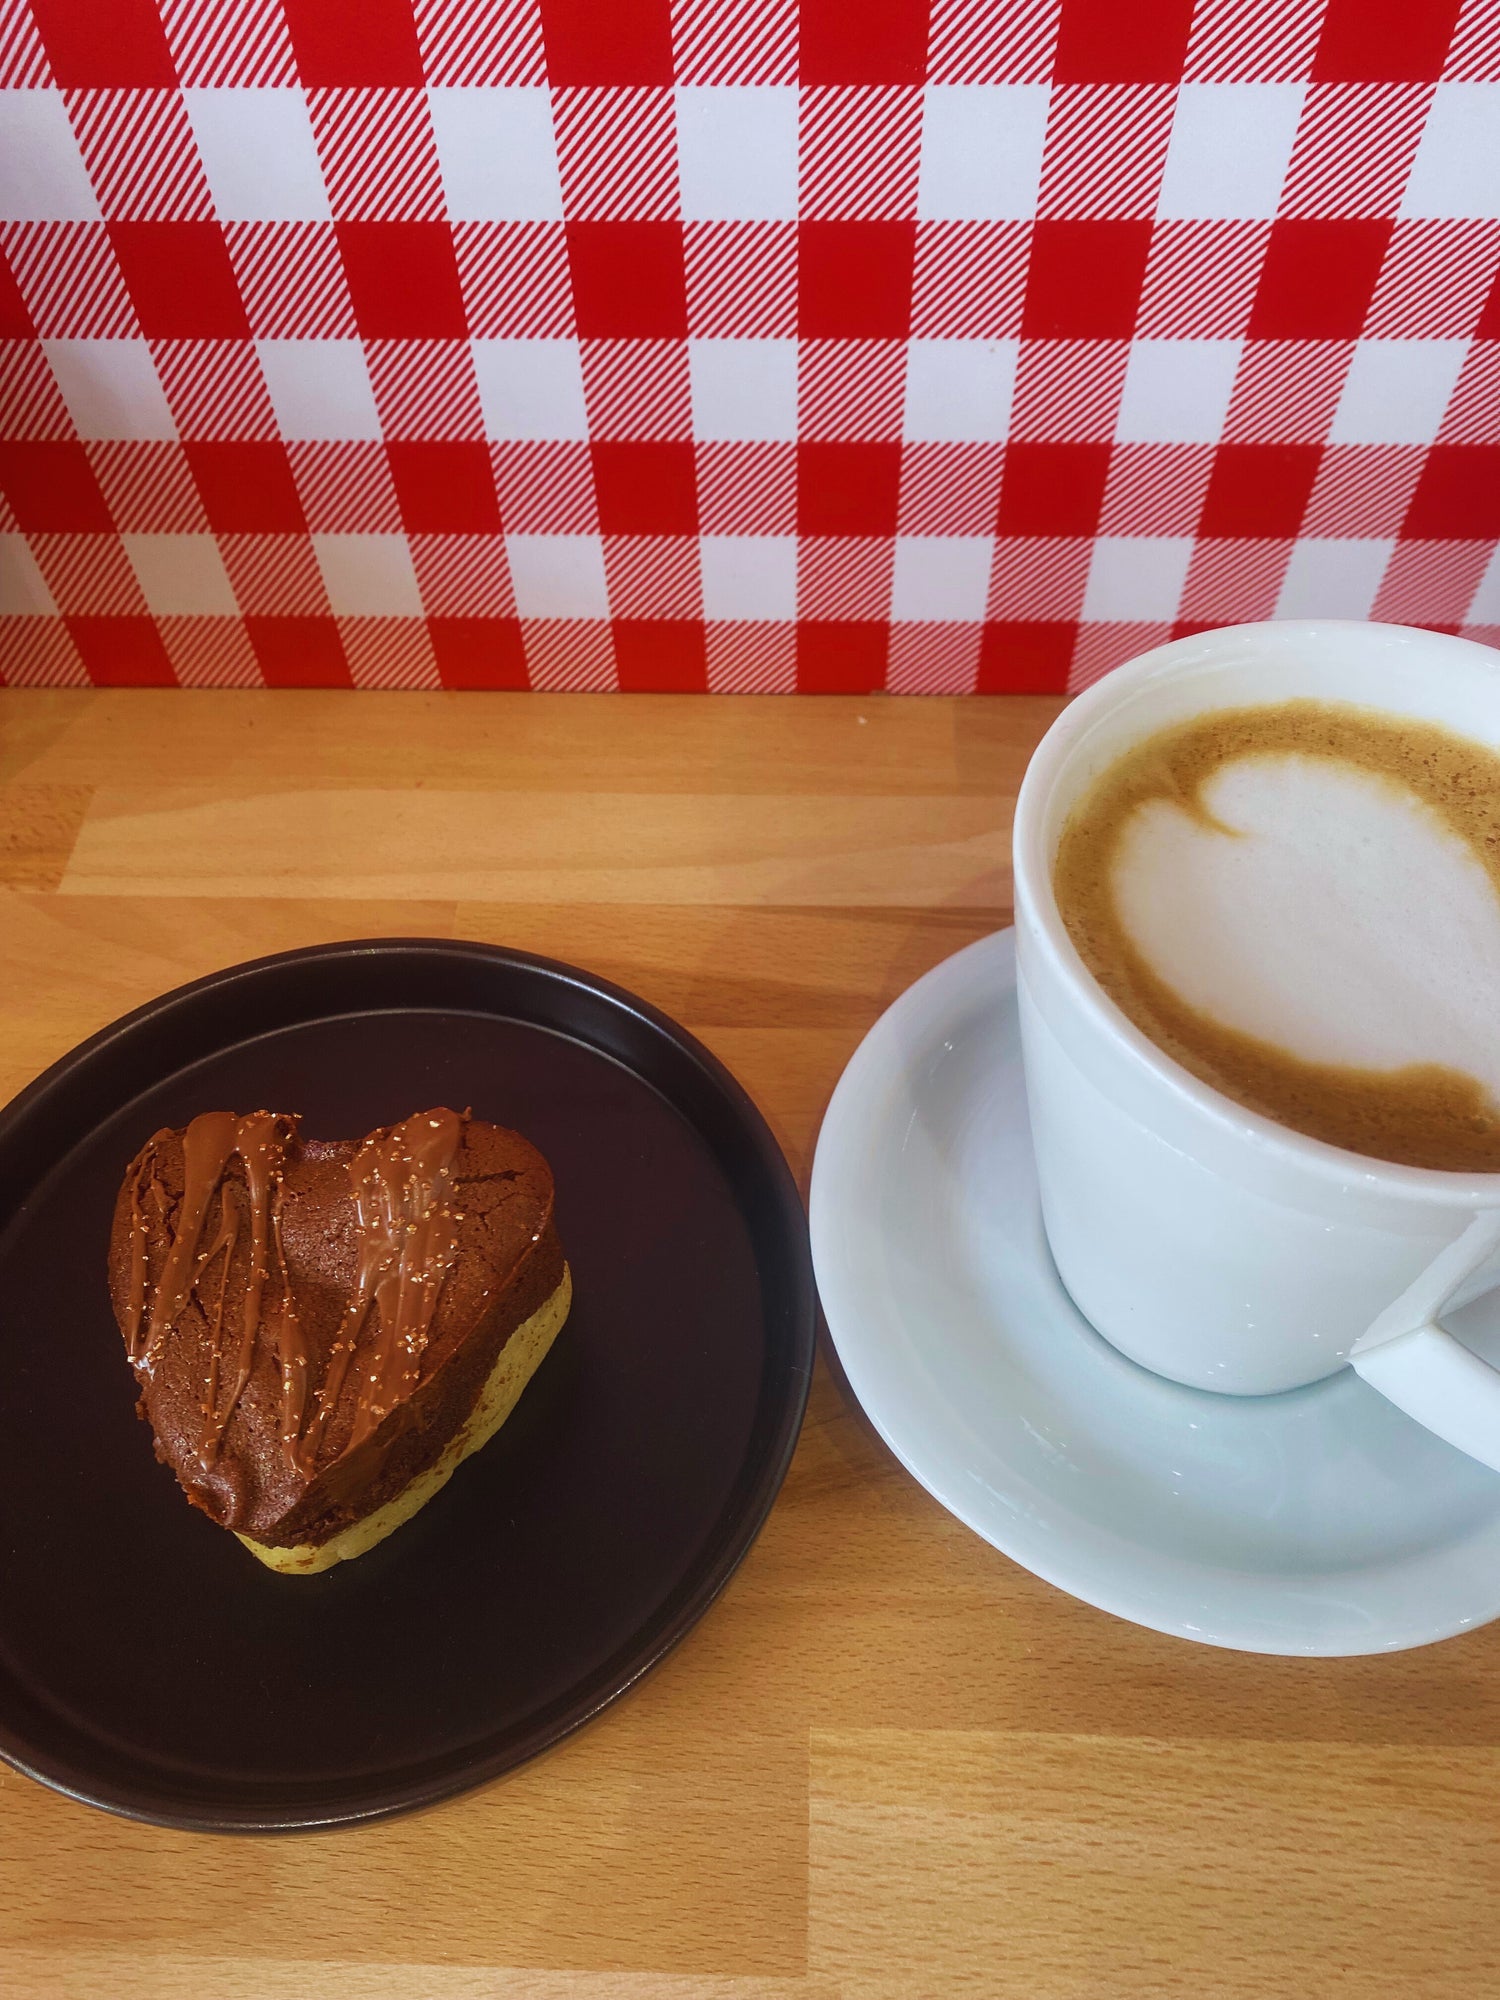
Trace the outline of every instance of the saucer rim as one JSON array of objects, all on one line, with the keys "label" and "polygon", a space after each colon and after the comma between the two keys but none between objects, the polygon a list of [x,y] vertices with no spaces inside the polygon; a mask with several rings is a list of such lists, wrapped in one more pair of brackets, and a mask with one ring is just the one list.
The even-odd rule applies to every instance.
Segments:
[{"label": "saucer rim", "polygon": [[[1015,968],[1014,930],[1007,926],[962,948],[912,983],[878,1018],[850,1057],[830,1099],[817,1140],[809,1189],[809,1219],[813,1261],[829,1338],[850,1389],[870,1423],[904,1469],[954,1517],[996,1550],[1052,1586],[1106,1613],[1170,1636],[1231,1651],[1278,1657],[1355,1657],[1409,1650],[1478,1629],[1500,1617],[1500,1488],[1491,1522],[1398,1563],[1370,1565],[1387,1573],[1430,1571],[1468,1551],[1477,1586],[1481,1570],[1497,1574],[1494,1600],[1460,1615],[1446,1591],[1443,1615],[1423,1617],[1415,1604],[1411,1616],[1393,1625],[1388,1606],[1381,1607],[1368,1638],[1276,1640],[1273,1635],[1217,1614],[1201,1625],[1157,1611],[1140,1583],[1102,1584],[1085,1559],[1081,1580],[1077,1568],[1051,1559],[1068,1540],[1054,1528],[1037,1537],[1014,1531],[1013,1517],[988,1514],[956,1489],[953,1464],[933,1464],[923,1399],[959,1430],[950,1399],[933,1399],[930,1383],[919,1374],[908,1380],[910,1416],[881,1381],[870,1328],[879,1321],[862,1301],[861,1275],[839,1242],[847,1207],[845,1166],[852,1149],[879,1140],[894,1082],[905,1068],[899,1053],[904,1031],[921,1019],[919,1042],[931,1041],[937,1022],[960,1011],[965,996],[980,982],[1014,1005]],[[1226,1580],[1236,1574],[1136,1540],[1146,1560]],[[1288,1394],[1316,1394],[1324,1385],[1316,1384]],[[1316,1587],[1318,1572],[1309,1572],[1305,1583]],[[1296,1579],[1286,1577],[1287,1589],[1296,1594]]]}]

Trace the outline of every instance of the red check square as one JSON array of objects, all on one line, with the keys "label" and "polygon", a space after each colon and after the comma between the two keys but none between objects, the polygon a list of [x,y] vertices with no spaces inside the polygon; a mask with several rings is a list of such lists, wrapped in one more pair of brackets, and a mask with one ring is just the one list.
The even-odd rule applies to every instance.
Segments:
[{"label": "red check square", "polygon": [[463,339],[468,331],[452,235],[444,222],[339,222],[337,238],[359,329],[365,339]]},{"label": "red check square", "polygon": [[1205,537],[1291,538],[1297,535],[1317,473],[1322,448],[1315,445],[1285,444],[1227,444],[1217,448],[1198,532]]},{"label": "red check square", "polygon": [[927,71],[928,0],[866,0],[856,8],[844,0],[802,0],[799,9],[799,73],[803,85],[824,86],[867,84],[921,84]]},{"label": "red check square", "polygon": [[1359,218],[1332,220],[1282,219],[1274,223],[1247,331],[1252,338],[1334,340],[1357,338],[1361,332],[1393,227],[1388,220]]},{"label": "red check square", "polygon": [[1500,445],[1439,445],[1430,449],[1401,532],[1407,539],[1488,539],[1500,537]]},{"label": "red check square", "polygon": [[247,339],[250,328],[222,230],[217,223],[204,221],[150,222],[111,222],[108,234],[143,332],[151,338]]},{"label": "red check square", "polygon": [[307,525],[285,445],[272,441],[190,442],[183,447],[214,532],[254,534],[307,532]]},{"label": "red check square", "polygon": [[1034,443],[1012,443],[1006,448],[996,532],[1002,536],[1021,535],[1072,537],[1092,535],[1097,529],[1110,460],[1110,446],[1102,443]]},{"label": "red check square", "polygon": [[[30,9],[40,29],[55,79],[65,88],[173,87],[178,80],[155,0],[49,0],[30,0]],[[7,39],[13,31],[7,23]]]},{"label": "red check square", "polygon": [[983,694],[1052,694],[1064,692],[1078,631],[1077,621],[990,621],[983,626],[976,692]]},{"label": "red check square", "polygon": [[0,338],[13,339],[35,339],[36,330],[23,294],[7,259],[0,253]]},{"label": "red check square", "polygon": [[862,694],[879,691],[885,686],[890,629],[886,622],[868,621],[803,620],[797,626],[797,686],[799,692]]},{"label": "red check square", "polygon": [[84,533],[113,532],[114,524],[83,445],[72,441],[0,441],[0,484],[20,529],[26,532]]},{"label": "red check square", "polygon": [[1021,331],[1027,338],[1128,339],[1136,325],[1153,225],[1146,220],[1043,220],[1034,225]]},{"label": "red check square", "polygon": [[155,620],[147,617],[97,616],[68,617],[67,628],[95,686],[177,686],[176,678]]},{"label": "red check square", "polygon": [[556,87],[603,85],[668,85],[674,80],[669,0],[549,0],[541,0],[548,80]]},{"label": "red check square", "polygon": [[612,621],[617,676],[620,690],[630,692],[667,691],[684,692],[707,692],[705,627],[702,620],[657,618],[647,619],[616,619]]},{"label": "red check square", "polygon": [[797,528],[803,535],[893,536],[896,531],[899,502],[901,446],[893,443],[829,443],[801,443],[797,448]]},{"label": "red check square", "polygon": [[1329,0],[1312,69],[1312,81],[1346,83],[1369,82],[1433,81],[1439,78],[1460,8],[1458,0]]},{"label": "red check square", "polygon": [[599,222],[572,222],[567,225],[567,246],[578,332],[585,338],[685,338],[688,329],[682,224],[662,221]]},{"label": "red check square", "polygon": [[699,529],[694,447],[689,443],[669,442],[596,442],[591,448],[600,531],[608,535],[694,535]]},{"label": "red check square", "polygon": [[528,689],[530,685],[519,620],[508,617],[429,617],[427,625],[442,685],[451,689]]},{"label": "red check square", "polygon": [[268,687],[352,687],[352,680],[336,622],[332,617],[251,617],[245,618],[245,626],[266,683]]},{"label": "red check square", "polygon": [[905,339],[910,331],[916,224],[912,221],[805,221],[798,230],[799,262],[798,330],[805,339]]},{"label": "red check square", "polygon": [[488,448],[483,442],[389,441],[386,448],[406,530],[414,534],[476,534],[500,532],[501,519]]},{"label": "red check square", "polygon": [[425,81],[410,0],[282,0],[303,85],[308,88],[351,86],[421,86]]},{"label": "red check square", "polygon": [[1058,84],[1178,83],[1182,75],[1193,8],[1192,0],[1135,0],[1127,7],[1115,0],[1062,0],[1053,80]]}]

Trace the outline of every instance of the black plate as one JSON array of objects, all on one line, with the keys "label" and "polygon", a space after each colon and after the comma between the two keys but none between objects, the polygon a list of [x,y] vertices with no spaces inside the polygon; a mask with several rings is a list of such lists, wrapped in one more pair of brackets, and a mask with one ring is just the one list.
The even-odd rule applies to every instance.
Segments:
[{"label": "black plate", "polygon": [[[108,1809],[180,1827],[235,1830],[311,1827],[374,1818],[437,1800],[513,1767],[584,1722],[627,1689],[694,1625],[748,1550],[781,1484],[802,1421],[814,1348],[814,1296],[803,1211],[780,1149],[747,1095],[704,1048],[654,1008],[582,972],[516,952],[437,941],[379,940],[285,954],[228,970],[155,1001],[75,1050],[0,1114],[0,1754],[41,1781]],[[126,1163],[150,1132],[212,1107],[293,1109],[310,1136],[347,1137],[444,1101],[527,1133],[553,1164],[560,1231],[576,1282],[572,1317],[505,1428],[414,1520],[362,1559],[309,1579],[274,1575],[189,1505],[151,1450],[104,1287],[111,1204]]]}]

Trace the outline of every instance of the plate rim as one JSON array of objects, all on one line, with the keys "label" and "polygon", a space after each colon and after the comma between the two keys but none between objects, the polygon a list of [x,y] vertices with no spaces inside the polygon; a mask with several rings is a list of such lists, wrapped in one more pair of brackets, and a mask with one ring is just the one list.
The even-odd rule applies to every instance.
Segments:
[{"label": "plate rim", "polygon": [[[541,1719],[507,1735],[506,1746],[468,1759],[458,1752],[452,1770],[379,1789],[364,1784],[358,1795],[324,1808],[227,1803],[213,1809],[175,1806],[165,1785],[155,1792],[90,1779],[74,1760],[27,1743],[0,1711],[0,1762],[60,1794],[116,1816],[183,1831],[241,1834],[329,1831],[422,1810],[501,1778],[575,1733],[623,1698],[674,1650],[714,1604],[753,1547],[782,1488],[799,1440],[811,1386],[816,1349],[817,1297],[805,1207],[789,1162],[764,1113],[726,1064],[671,1015],[628,989],[566,961],[484,941],[406,935],[337,940],[243,960],[167,990],[115,1019],[68,1050],[0,1108],[0,1237],[20,1213],[16,1196],[46,1178],[86,1135],[74,1132],[52,1151],[40,1175],[6,1174],[6,1165],[67,1084],[120,1046],[258,977],[326,963],[421,957],[508,971],[591,996],[664,1040],[701,1072],[753,1154],[769,1198],[769,1222],[783,1260],[787,1359],[780,1373],[775,1418],[748,1490],[740,1497],[731,1485],[708,1536],[673,1589],[633,1636],[568,1690],[544,1704]],[[492,1008],[449,1006],[565,1036],[611,1062],[623,1058],[567,1027]],[[681,1102],[668,1098],[678,1115],[693,1122]],[[661,1094],[658,1084],[633,1070],[642,1083]],[[752,1463],[748,1445],[739,1470]]]},{"label": "plate rim", "polygon": [[1361,1657],[1409,1650],[1477,1630],[1500,1617],[1500,1593],[1492,1607],[1471,1616],[1411,1625],[1395,1637],[1373,1644],[1272,1646],[1263,1637],[1235,1636],[1232,1627],[1190,1630],[1152,1612],[1126,1589],[1114,1592],[1086,1587],[1025,1544],[1025,1536],[1007,1536],[908,1442],[911,1427],[891,1422],[892,1393],[873,1385],[855,1279],[837,1239],[840,1196],[834,1180],[833,1152],[850,1150],[849,1129],[865,1134],[878,1120],[863,1101],[891,1075],[895,1036],[933,994],[950,986],[958,993],[980,965],[989,966],[1013,987],[1015,954],[1013,927],[1005,926],[951,953],[904,990],[876,1020],[849,1059],[829,1101],[815,1148],[809,1196],[809,1226],[814,1266],[831,1345],[860,1408],[901,1465],[941,1506],[992,1548],[1053,1587],[1110,1615],[1177,1639],[1264,1657],[1305,1658]]}]

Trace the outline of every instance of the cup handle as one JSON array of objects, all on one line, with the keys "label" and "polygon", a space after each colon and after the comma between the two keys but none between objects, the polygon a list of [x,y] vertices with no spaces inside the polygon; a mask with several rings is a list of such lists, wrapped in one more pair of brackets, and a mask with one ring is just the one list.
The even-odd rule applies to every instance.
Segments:
[{"label": "cup handle", "polygon": [[1351,1365],[1364,1380],[1417,1422],[1485,1465],[1500,1472],[1500,1374],[1440,1326],[1441,1316],[1500,1284],[1500,1269],[1490,1268],[1500,1250],[1500,1210],[1476,1214],[1467,1228],[1371,1326],[1351,1351]]}]

